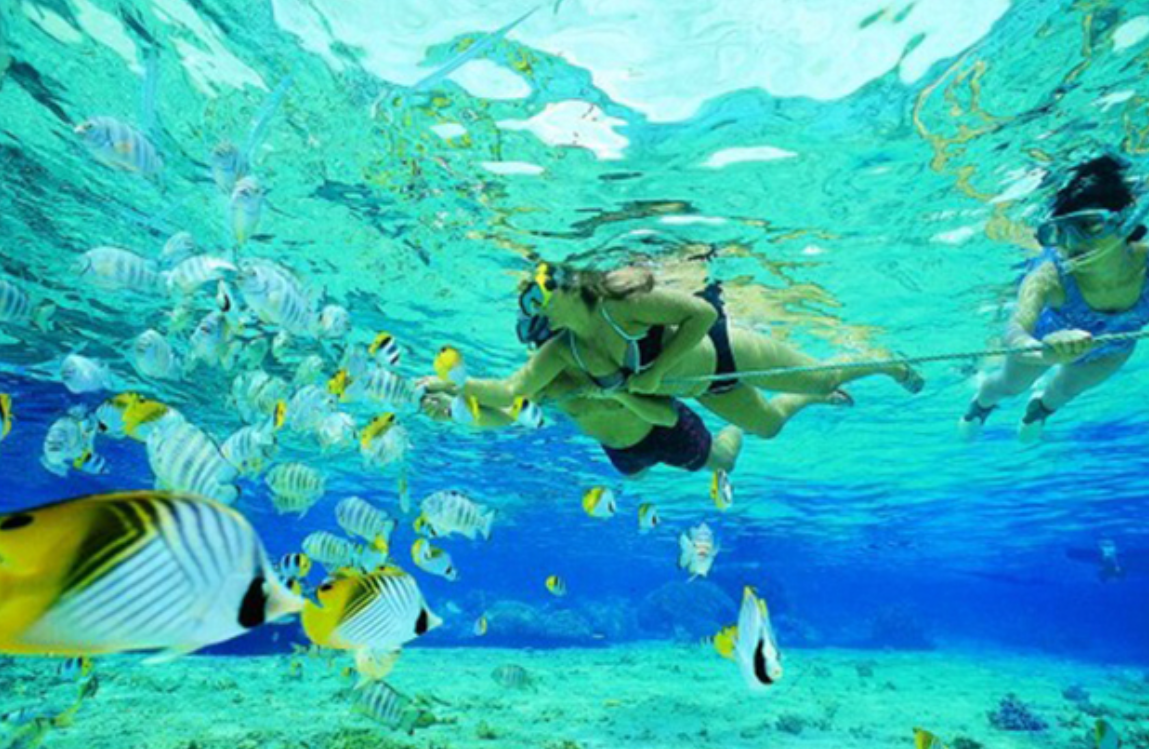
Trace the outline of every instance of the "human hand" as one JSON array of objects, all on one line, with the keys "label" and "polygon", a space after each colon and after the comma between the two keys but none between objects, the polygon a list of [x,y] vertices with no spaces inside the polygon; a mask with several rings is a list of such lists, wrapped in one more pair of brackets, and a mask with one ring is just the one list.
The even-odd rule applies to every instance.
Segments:
[{"label": "human hand", "polygon": [[649,395],[656,394],[662,385],[662,375],[656,369],[652,368],[635,375],[628,379],[627,384],[627,390],[632,393]]},{"label": "human hand", "polygon": [[428,376],[417,381],[417,385],[423,388],[426,393],[431,394],[444,394],[452,396],[458,395],[459,388],[457,384],[449,380],[443,380],[433,376]]},{"label": "human hand", "polygon": [[1091,333],[1083,330],[1064,330],[1055,332],[1042,339],[1042,343],[1045,348],[1042,358],[1048,363],[1055,364],[1065,364],[1075,361],[1089,352],[1097,345]]}]

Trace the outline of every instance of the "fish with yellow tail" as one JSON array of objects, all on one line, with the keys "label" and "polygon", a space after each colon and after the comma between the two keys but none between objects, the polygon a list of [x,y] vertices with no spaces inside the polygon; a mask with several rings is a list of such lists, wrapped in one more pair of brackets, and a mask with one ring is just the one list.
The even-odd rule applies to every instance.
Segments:
[{"label": "fish with yellow tail", "polygon": [[117,395],[107,400],[97,408],[95,416],[101,433],[116,439],[127,437],[140,442],[146,442],[151,432],[160,427],[169,419],[183,419],[177,412],[161,402],[149,399],[137,393],[126,392]]},{"label": "fish with yellow tail", "polygon": [[585,513],[592,518],[605,519],[611,518],[616,514],[617,506],[614,493],[610,488],[598,486],[588,490],[584,495],[582,501],[582,507]]},{"label": "fish with yellow tail", "polygon": [[639,533],[647,533],[655,529],[661,522],[656,507],[653,503],[647,502],[639,505],[638,512]]},{"label": "fish with yellow tail", "polygon": [[781,656],[770,620],[766,602],[747,585],[744,592],[734,643],[734,658],[747,685],[754,691],[774,684],[782,678]]},{"label": "fish with yellow tail", "polygon": [[85,678],[92,674],[94,667],[93,661],[88,656],[77,656],[61,661],[56,670],[56,674],[59,679],[64,682],[75,682]]},{"label": "fish with yellow tail", "polygon": [[243,516],[224,505],[202,497],[151,491],[141,491],[82,497],[0,516],[0,653],[75,656],[142,650],[161,650],[160,660],[229,640],[265,623],[301,611],[304,602],[285,589],[272,568],[259,537]]},{"label": "fish with yellow tail", "polygon": [[725,512],[733,506],[734,500],[733,486],[726,471],[720,470],[713,474],[710,490],[710,495],[712,500],[719,511]]},{"label": "fish with yellow tail", "polygon": [[731,661],[735,660],[735,646],[738,634],[738,625],[731,625],[721,629],[715,634],[711,636],[702,638],[702,642],[708,647],[712,647],[721,657]]},{"label": "fish with yellow tail", "polygon": [[382,367],[368,369],[362,376],[352,377],[347,370],[340,370],[329,384],[329,390],[340,398],[340,402],[355,403],[376,403],[389,410],[405,414],[417,412],[426,391],[424,387],[413,382]]},{"label": "fish with yellow tail", "polygon": [[312,561],[306,554],[296,552],[286,554],[282,556],[276,566],[279,573],[283,578],[301,579],[306,578],[309,574],[312,568]]},{"label": "fish with yellow tail", "polygon": [[65,477],[71,469],[94,475],[103,474],[106,470],[106,461],[95,453],[94,440],[99,427],[94,415],[90,414],[81,406],[75,406],[51,424],[45,437],[42,450],[41,463],[46,469],[57,476]]},{"label": "fish with yellow tail", "polygon": [[14,419],[13,410],[13,403],[11,395],[7,393],[0,393],[0,443],[11,433]]},{"label": "fish with yellow tail", "polygon": [[1097,749],[1119,749],[1121,746],[1121,740],[1115,729],[1105,719],[1098,719],[1094,728],[1094,736],[1095,744]]},{"label": "fish with yellow tail", "polygon": [[467,373],[462,354],[452,346],[443,346],[434,358],[433,368],[440,381],[453,383],[461,389],[467,380]]},{"label": "fish with yellow tail", "polygon": [[383,551],[387,551],[390,545],[391,536],[397,524],[395,520],[386,512],[357,496],[353,496],[340,501],[335,510],[336,519],[341,528],[348,533],[363,539],[369,544]]},{"label": "fish with yellow tail", "polygon": [[264,424],[244,426],[232,433],[221,446],[221,453],[224,458],[241,475],[255,478],[261,475],[276,454],[278,447],[277,433],[286,422],[286,402],[278,401],[274,412]]},{"label": "fish with yellow tail", "polygon": [[386,413],[377,417],[361,430],[359,437],[360,453],[366,466],[379,468],[405,460],[410,446],[410,439],[406,429],[396,423],[396,416],[392,413]]},{"label": "fish with yellow tail", "polygon": [[914,745],[915,749],[949,749],[942,740],[930,732],[920,728],[914,728]]},{"label": "fish with yellow tail", "polygon": [[473,635],[476,637],[485,637],[489,630],[489,622],[487,616],[483,613],[475,622],[472,629]]},{"label": "fish with yellow tail", "polygon": [[509,417],[518,425],[528,429],[540,429],[544,424],[545,418],[541,408],[537,405],[524,397],[517,397],[508,412]]},{"label": "fish with yellow tail", "polygon": [[391,368],[398,366],[402,357],[401,351],[395,339],[389,332],[379,332],[367,347],[367,354],[380,366]]},{"label": "fish with yellow tail", "polygon": [[358,544],[325,531],[316,531],[304,538],[302,545],[305,553],[312,559],[322,564],[328,571],[349,570],[368,572],[373,571],[387,563],[388,551],[373,545]]},{"label": "fish with yellow tail", "polygon": [[458,581],[459,573],[448,553],[440,548],[434,547],[424,538],[418,538],[412,546],[411,553],[414,564],[424,571],[451,581]]},{"label": "fish with yellow tail", "polygon": [[450,400],[449,415],[453,422],[470,426],[480,426],[484,424],[484,410],[475,397],[459,395]]},{"label": "fish with yellow tail", "polygon": [[679,535],[679,542],[680,550],[678,566],[690,573],[692,579],[696,577],[705,577],[709,574],[719,550],[713,533],[707,524],[703,523]]},{"label": "fish with yellow tail", "polygon": [[304,630],[312,642],[323,647],[342,650],[395,650],[442,625],[442,620],[429,609],[414,578],[397,566],[387,566],[370,574],[350,576],[327,581],[317,589],[318,603],[307,601],[303,610],[302,619]]},{"label": "fish with yellow tail", "polygon": [[556,597],[564,597],[567,593],[567,586],[565,581],[559,575],[551,575],[546,578],[545,583],[546,590]]}]

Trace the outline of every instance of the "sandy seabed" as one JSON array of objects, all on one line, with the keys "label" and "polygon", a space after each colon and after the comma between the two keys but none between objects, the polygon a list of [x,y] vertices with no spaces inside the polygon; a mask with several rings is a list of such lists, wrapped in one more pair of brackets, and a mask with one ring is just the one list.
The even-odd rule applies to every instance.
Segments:
[{"label": "sandy seabed", "polygon": [[[163,665],[144,665],[135,656],[98,659],[99,694],[83,704],[72,726],[50,732],[42,746],[61,749],[493,749],[537,749],[809,748],[844,749],[913,747],[912,727],[927,727],[958,749],[1086,748],[1095,716],[1102,715],[1123,734],[1123,748],[1149,747],[1149,680],[1140,664],[1101,665],[1041,656],[969,651],[893,652],[838,650],[788,650],[784,682],[766,691],[750,693],[734,664],[699,646],[649,643],[599,649],[517,650],[486,648],[413,648],[406,651],[388,682],[405,695],[421,696],[437,722],[410,735],[384,727],[353,709],[352,679],[344,674],[349,656],[188,657]],[[18,659],[0,664],[0,713],[26,706],[67,705],[77,685],[59,682],[52,660]],[[1039,732],[1007,732],[992,727],[987,715],[1007,693],[1016,693],[1050,728]],[[504,664],[522,665],[537,682],[536,689],[508,689],[496,683],[490,672]],[[1062,691],[1077,684],[1090,694],[1087,701],[1068,699]]]}]

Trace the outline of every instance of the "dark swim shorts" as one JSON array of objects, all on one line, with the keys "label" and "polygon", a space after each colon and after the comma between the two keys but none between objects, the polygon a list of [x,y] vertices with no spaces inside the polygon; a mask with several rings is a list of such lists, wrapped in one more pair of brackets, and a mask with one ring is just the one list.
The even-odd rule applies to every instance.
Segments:
[{"label": "dark swim shorts", "polygon": [[695,412],[676,400],[674,406],[679,418],[674,427],[655,426],[645,438],[635,445],[626,449],[602,448],[614,466],[623,475],[632,476],[660,463],[696,472],[705,466],[709,456],[712,442],[711,434],[701,419]]}]

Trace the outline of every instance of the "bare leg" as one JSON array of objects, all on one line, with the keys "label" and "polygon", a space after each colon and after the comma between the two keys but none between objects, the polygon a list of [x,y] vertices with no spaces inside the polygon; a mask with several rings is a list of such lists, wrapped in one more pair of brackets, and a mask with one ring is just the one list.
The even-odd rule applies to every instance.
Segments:
[{"label": "bare leg", "polygon": [[1019,357],[1008,356],[1002,368],[984,377],[977,394],[958,423],[958,433],[964,440],[973,440],[978,436],[990,414],[1001,400],[1021,394],[1027,390],[1050,368],[1046,365],[1032,363]]},{"label": "bare leg", "polygon": [[1014,356],[1008,356],[1002,368],[985,377],[981,383],[976,399],[977,404],[985,408],[992,408],[1005,398],[1016,396],[1026,391],[1050,368],[1046,365],[1031,363]]},{"label": "bare leg", "polygon": [[714,437],[706,465],[711,471],[723,471],[729,474],[734,470],[742,447],[743,437],[743,430],[736,426],[729,425],[724,428]]},{"label": "bare leg", "polygon": [[1046,419],[1055,411],[1068,403],[1082,393],[1109,379],[1128,359],[1132,352],[1127,352],[1084,363],[1075,363],[1061,366],[1040,395],[1033,398],[1028,405],[1018,431],[1019,438],[1025,442],[1033,442],[1041,438]]},{"label": "bare leg", "polygon": [[[905,365],[897,361],[864,367],[773,375],[769,374],[743,378],[742,382],[754,387],[781,392],[812,395],[829,395],[850,381],[875,375],[884,375],[904,383],[913,371]],[[752,371],[779,368],[803,367],[855,360],[859,357],[842,357],[827,361],[815,359],[782,342],[754,332],[731,327],[730,338],[736,366],[739,371]]]},{"label": "bare leg", "polygon": [[724,420],[752,434],[769,439],[778,435],[790,418],[806,407],[813,404],[839,402],[835,395],[813,395],[785,394],[768,400],[757,390],[746,385],[742,385],[726,393],[702,396],[698,400],[703,406]]}]

